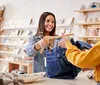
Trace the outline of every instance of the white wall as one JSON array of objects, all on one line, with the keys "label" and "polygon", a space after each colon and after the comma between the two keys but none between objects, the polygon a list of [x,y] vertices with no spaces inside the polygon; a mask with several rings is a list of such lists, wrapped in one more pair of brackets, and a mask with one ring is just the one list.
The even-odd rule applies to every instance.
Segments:
[{"label": "white wall", "polygon": [[15,17],[13,18],[27,17],[31,16],[31,17],[35,16],[34,17],[38,18],[42,12],[46,11],[50,11],[54,13],[57,17],[57,18],[60,17],[64,17],[75,16],[79,14],[74,13],[73,10],[79,9],[82,4],[86,5],[87,8],[89,4],[94,1],[95,2],[100,2],[100,0],[3,0],[1,1],[0,2],[0,3],[4,3],[2,4],[0,4],[1,5],[6,4],[6,11],[5,18],[10,18]]},{"label": "white wall", "polygon": [[[77,13],[78,12],[73,12],[73,10],[77,10],[81,8],[80,7],[83,3],[88,9],[88,5],[93,2],[100,2],[100,0],[0,0],[0,5],[4,5],[3,4],[7,7],[6,8],[4,16],[4,22],[10,19],[23,19],[25,18],[32,17],[35,22],[37,23],[39,18],[40,14],[45,11],[50,11],[54,13],[57,19],[62,18],[67,18],[73,16],[74,16],[76,20],[83,19],[83,14]],[[76,29],[74,29],[74,31],[76,34],[79,33]]]}]

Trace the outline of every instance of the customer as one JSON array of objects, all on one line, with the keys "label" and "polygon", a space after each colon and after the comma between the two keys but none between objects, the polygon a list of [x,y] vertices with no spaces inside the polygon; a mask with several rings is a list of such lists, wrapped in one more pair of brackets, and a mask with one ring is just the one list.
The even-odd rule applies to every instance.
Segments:
[{"label": "customer", "polygon": [[[81,69],[73,65],[69,62],[67,60],[65,56],[65,53],[66,49],[64,48],[59,47],[57,43],[58,43],[59,39],[51,40],[46,40],[45,37],[48,36],[55,36],[56,34],[55,35],[56,27],[56,22],[55,15],[53,13],[49,12],[45,12],[40,16],[39,23],[36,35],[29,38],[29,42],[26,48],[26,52],[29,57],[34,57],[34,72],[41,72],[45,71],[44,61],[45,63],[44,59],[46,56],[47,63],[46,61],[47,67],[46,66],[47,75],[48,77],[55,78],[71,79],[75,78],[80,70]],[[41,52],[41,48],[46,48],[42,51],[44,52]]]},{"label": "customer", "polygon": [[77,66],[81,68],[93,68],[94,66],[94,74],[95,80],[99,83],[96,85],[100,85],[100,41],[97,42],[90,50],[86,51],[82,52],[84,51],[79,50],[76,46],[72,45],[68,38],[63,35],[63,37],[61,41],[59,41],[58,45],[62,47],[63,47],[67,48],[66,55],[67,59],[72,63]]}]

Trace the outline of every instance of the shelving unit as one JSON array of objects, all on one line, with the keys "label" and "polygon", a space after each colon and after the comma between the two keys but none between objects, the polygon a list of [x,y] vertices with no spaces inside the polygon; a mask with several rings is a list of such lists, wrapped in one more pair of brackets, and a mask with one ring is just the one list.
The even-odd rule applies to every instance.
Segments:
[{"label": "shelving unit", "polygon": [[[0,51],[0,53],[2,57],[1,59],[0,57],[0,61],[6,62],[5,61],[8,63],[8,72],[11,72],[12,70],[19,69],[19,66],[25,66],[27,69],[27,71],[26,71],[28,74],[33,72],[33,69],[32,62],[28,61],[30,62],[27,61],[27,62],[23,59],[26,55],[27,58],[26,52],[25,54],[24,49],[27,43],[29,36],[30,36],[35,33],[30,33],[35,31],[33,31],[35,27],[29,27],[29,30],[27,26],[27,29],[21,28],[22,29],[18,28],[17,28],[1,29],[0,32],[1,30],[0,37],[1,41],[0,42],[0,48],[1,46]],[[3,55],[6,55],[6,57],[5,59]]]},{"label": "shelving unit", "polygon": [[87,12],[96,12],[100,11],[100,8],[90,8],[92,9],[88,9],[78,10],[74,10],[74,12],[84,12],[82,13]]},{"label": "shelving unit", "polygon": [[88,35],[88,34],[87,30],[90,29],[88,30],[93,29],[98,29],[99,31],[100,27],[100,21],[98,22],[99,21],[95,22],[97,21],[93,22],[87,22],[88,16],[88,12],[100,12],[100,8],[93,8],[95,9],[91,8],[91,9],[77,10],[74,10],[74,12],[77,12],[85,14],[84,15],[85,20],[84,18],[85,22],[86,23],[75,23],[75,25],[83,26],[86,30],[86,35],[82,36],[79,36],[79,39],[86,40],[84,41],[91,40],[100,40],[100,36],[97,35],[97,36]]},{"label": "shelving unit", "polygon": [[84,26],[95,25],[100,25],[100,22],[94,22],[90,23],[75,23],[75,25],[80,25]]},{"label": "shelving unit", "polygon": [[0,58],[1,62],[2,61],[8,62],[8,72],[10,72],[15,69],[18,69],[20,65],[22,66],[26,66],[27,68],[27,72],[28,74],[32,73],[32,64],[30,63],[24,63],[24,61],[22,62],[18,61],[20,62],[16,61],[18,62],[14,61],[13,61],[5,59]]}]

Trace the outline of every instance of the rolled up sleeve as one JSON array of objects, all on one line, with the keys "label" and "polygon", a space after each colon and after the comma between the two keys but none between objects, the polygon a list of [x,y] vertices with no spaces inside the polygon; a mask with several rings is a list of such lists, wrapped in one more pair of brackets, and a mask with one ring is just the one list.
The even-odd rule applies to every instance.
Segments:
[{"label": "rolled up sleeve", "polygon": [[29,39],[28,43],[25,49],[26,54],[31,57],[35,56],[37,52],[34,48],[34,44],[38,41],[35,40],[34,36],[31,36]]}]

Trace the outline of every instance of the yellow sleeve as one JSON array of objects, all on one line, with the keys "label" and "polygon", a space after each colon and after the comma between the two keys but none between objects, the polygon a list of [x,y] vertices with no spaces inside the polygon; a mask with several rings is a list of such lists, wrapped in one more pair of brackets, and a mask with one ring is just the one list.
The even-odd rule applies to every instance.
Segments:
[{"label": "yellow sleeve", "polygon": [[95,43],[95,47],[94,45],[90,50],[86,51],[82,51],[77,48],[77,47],[73,45],[69,42],[67,40],[66,45],[67,49],[66,54],[67,59],[73,64],[81,68],[89,68],[97,66],[99,63],[100,65],[100,40],[96,45]]}]

